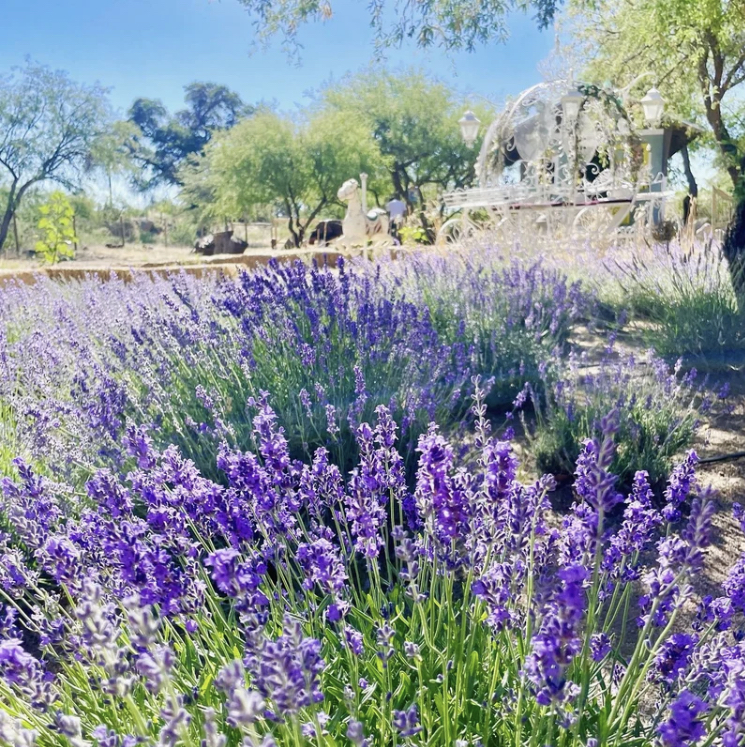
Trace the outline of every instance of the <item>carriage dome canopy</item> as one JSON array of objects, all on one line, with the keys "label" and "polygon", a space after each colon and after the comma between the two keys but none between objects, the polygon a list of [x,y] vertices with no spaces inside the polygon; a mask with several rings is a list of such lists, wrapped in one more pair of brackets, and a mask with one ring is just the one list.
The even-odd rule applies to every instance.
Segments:
[{"label": "carriage dome canopy", "polygon": [[[541,83],[525,91],[508,104],[492,123],[486,134],[479,159],[478,168],[481,186],[491,186],[502,180],[506,168],[519,162],[524,167],[547,165],[553,169],[562,161],[594,165],[595,170],[599,170],[626,153],[627,158],[643,144],[648,129],[639,104],[629,104],[622,94],[610,88],[564,80]],[[666,173],[666,162],[701,131],[695,126],[672,120],[668,115],[658,131],[663,134],[662,159]]]}]

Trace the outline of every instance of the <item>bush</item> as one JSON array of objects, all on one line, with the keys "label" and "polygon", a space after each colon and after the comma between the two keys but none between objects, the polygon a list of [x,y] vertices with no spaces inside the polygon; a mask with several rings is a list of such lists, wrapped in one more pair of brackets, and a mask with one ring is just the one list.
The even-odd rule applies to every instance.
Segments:
[{"label": "bush", "polygon": [[[469,407],[470,378],[479,373],[496,377],[493,398],[508,401],[520,390],[524,375],[537,379],[539,366],[566,335],[584,297],[557,274],[510,264],[476,273],[456,257],[451,265],[419,263],[413,276],[406,264],[343,266],[336,270],[277,264],[230,280],[179,275],[166,279],[139,278],[131,284],[94,279],[73,287],[48,283],[2,290],[3,319],[22,320],[3,343],[5,375],[0,383],[0,397],[15,411],[24,455],[42,461],[61,474],[107,465],[117,469],[122,456],[121,435],[128,419],[147,425],[158,444],[175,443],[207,476],[215,477],[215,456],[222,440],[242,448],[251,441],[252,421],[245,408],[248,399],[269,391],[295,457],[306,456],[319,446],[327,448],[336,464],[349,467],[356,458],[355,427],[372,416],[375,403],[385,402],[402,427],[401,447],[410,469],[414,466],[416,440],[432,420],[458,428]],[[438,274],[442,269],[454,286],[444,289]]]},{"label": "bush", "polygon": [[599,438],[604,415],[613,410],[618,419],[617,450],[609,469],[629,488],[638,470],[646,471],[653,485],[659,485],[669,473],[674,456],[691,444],[702,415],[711,409],[714,397],[705,391],[705,381],[696,383],[696,371],[681,377],[679,368],[672,369],[651,352],[641,359],[631,356],[615,359],[610,349],[599,365],[594,367],[572,356],[564,374],[546,388],[544,397],[529,391],[535,404],[536,421],[531,441],[532,452],[539,470],[557,474],[572,474],[587,439]]},{"label": "bush", "polygon": [[74,211],[66,195],[59,190],[51,193],[46,204],[39,206],[41,217],[38,223],[38,228],[41,232],[41,239],[35,243],[35,253],[46,263],[53,264],[65,259],[74,259],[74,249],[73,245],[76,240],[74,225]]},{"label": "bush", "polygon": [[745,351],[745,311],[739,308],[726,262],[719,249],[711,243],[695,245],[691,250],[684,250],[676,244],[668,248],[656,247],[650,257],[637,256],[628,262],[616,264],[613,270],[621,294],[616,303],[631,312],[634,317],[649,323],[645,332],[647,341],[660,355],[671,356],[690,354],[714,361]]},{"label": "bush", "polygon": [[444,340],[465,345],[474,372],[495,380],[488,396],[488,405],[497,409],[509,406],[526,381],[539,390],[547,373],[564,350],[572,326],[579,320],[594,315],[595,300],[578,282],[570,283],[564,273],[546,265],[542,259],[523,260],[519,255],[506,257],[498,249],[472,247],[444,255],[428,253],[411,254],[403,265],[379,266],[390,295],[398,293],[430,309],[433,327]]},{"label": "bush", "polygon": [[[419,443],[421,459],[413,494],[406,487],[390,414],[379,407],[377,425],[357,428],[360,462],[346,482],[321,449],[308,464],[293,463],[272,409],[262,402],[254,419],[257,454],[222,448],[217,460],[227,485],[211,483],[173,448],[157,454],[141,429],[131,429],[125,441],[136,464],[125,482],[106,471],[94,475],[87,488],[92,509],[79,520],[65,516],[68,491],[42,481],[19,463],[20,480],[5,485],[3,509],[23,519],[10,532],[35,560],[31,566],[13,545],[2,548],[0,575],[4,586],[0,648],[0,729],[10,745],[59,744],[260,745],[513,745],[738,744],[742,740],[745,649],[741,641],[744,557],[731,569],[718,598],[702,601],[694,626],[681,627],[683,605],[693,597],[692,580],[703,568],[715,502],[695,482],[693,454],[672,475],[661,512],[652,507],[646,476],[640,472],[627,499],[617,493],[609,469],[613,456],[613,419],[603,420],[601,439],[585,445],[577,471],[577,498],[568,521],[556,530],[548,512],[549,478],[527,487],[515,480],[516,463],[508,443],[492,441],[479,421],[480,464],[475,471],[455,470],[453,447],[432,427]],[[604,517],[623,502],[624,521],[610,533]],[[690,501],[690,520],[678,529],[682,504]],[[31,653],[22,641],[38,641]]]}]

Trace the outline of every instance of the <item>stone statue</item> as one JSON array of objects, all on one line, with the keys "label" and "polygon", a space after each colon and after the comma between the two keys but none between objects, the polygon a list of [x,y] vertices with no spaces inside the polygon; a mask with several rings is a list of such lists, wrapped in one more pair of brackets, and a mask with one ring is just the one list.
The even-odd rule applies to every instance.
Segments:
[{"label": "stone statue", "polygon": [[360,186],[356,179],[350,179],[345,182],[338,191],[338,198],[342,201],[348,203],[346,214],[342,222],[343,234],[336,243],[343,245],[347,248],[358,247],[366,247],[368,242],[378,244],[388,242],[390,238],[388,233],[389,225],[388,217],[385,211],[377,208],[368,212],[366,204],[366,174],[360,174],[363,184],[362,197],[360,197]]}]

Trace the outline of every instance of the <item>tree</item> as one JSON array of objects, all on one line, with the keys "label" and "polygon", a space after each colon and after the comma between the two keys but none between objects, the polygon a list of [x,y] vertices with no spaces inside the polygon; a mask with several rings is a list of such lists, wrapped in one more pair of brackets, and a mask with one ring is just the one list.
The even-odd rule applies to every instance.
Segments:
[{"label": "tree", "polygon": [[45,181],[53,181],[73,190],[77,184],[79,175],[90,160],[91,148],[110,120],[106,89],[98,85],[89,86],[71,81],[66,73],[28,62],[24,68],[16,68],[10,75],[0,79],[0,170],[7,186],[0,226],[0,251],[4,246],[12,220],[25,194],[35,185]]},{"label": "tree", "polygon": [[[477,46],[495,39],[501,41],[507,37],[506,15],[513,10],[533,11],[539,28],[544,29],[550,25],[561,0],[430,0],[423,2],[387,3],[383,0],[373,0],[369,6],[377,47],[398,46],[409,38],[422,47],[437,45],[450,49],[465,49],[471,51]],[[309,22],[328,21],[333,15],[331,0],[240,0],[254,19],[260,39],[265,41],[274,36],[281,35],[288,50],[297,50],[299,46],[297,35],[300,29]]]},{"label": "tree", "polygon": [[112,123],[108,131],[96,138],[92,145],[88,167],[89,172],[100,168],[107,180],[108,194],[108,200],[107,207],[113,207],[113,187],[112,180],[115,175],[132,171],[134,165],[131,153],[135,146],[135,140],[139,132],[136,126],[131,121],[117,121]]},{"label": "tree", "polygon": [[215,132],[231,128],[243,117],[252,113],[253,108],[244,104],[239,96],[225,86],[212,83],[195,82],[185,87],[185,99],[187,107],[171,117],[163,104],[158,100],[139,98],[131,106],[128,116],[129,121],[139,129],[129,146],[130,154],[148,175],[136,180],[136,186],[145,191],[160,185],[180,186],[179,170],[186,162],[189,157],[201,154]]},{"label": "tree", "polygon": [[241,216],[262,205],[276,204],[280,213],[288,219],[288,227],[296,246],[301,244],[309,227],[323,211],[339,205],[336,192],[344,181],[363,172],[370,174],[372,189],[381,192],[385,187],[385,168],[380,152],[364,124],[354,117],[334,112],[320,112],[299,122],[270,112],[262,112],[213,138],[202,157],[183,173],[186,184],[183,197],[194,202],[210,199],[212,216]]},{"label": "tree", "polygon": [[[597,82],[609,79],[618,84],[628,82],[641,72],[650,71],[654,77],[645,84],[654,82],[667,100],[669,109],[707,128],[709,141],[714,147],[740,201],[745,200],[745,129],[743,125],[742,85],[745,80],[745,0],[581,0],[574,0],[574,14],[580,18],[579,31],[589,55],[588,75]],[[740,269],[745,255],[745,222],[742,227],[731,232],[725,247],[738,296],[745,299],[745,273]],[[684,163],[690,191],[695,194],[697,187],[684,153]],[[742,240],[735,240],[735,236],[742,234]]]},{"label": "tree", "polygon": [[[395,195],[407,203],[410,211],[419,210],[420,221],[430,240],[435,239],[424,209],[426,188],[431,187],[435,192],[470,186],[476,178],[474,163],[480,142],[471,150],[463,143],[458,122],[465,108],[461,98],[447,85],[431,80],[423,73],[414,71],[398,74],[371,70],[344,80],[341,85],[329,88],[323,94],[323,101],[328,108],[365,123],[387,162]],[[491,110],[483,106],[474,106],[485,123],[491,119]]]}]

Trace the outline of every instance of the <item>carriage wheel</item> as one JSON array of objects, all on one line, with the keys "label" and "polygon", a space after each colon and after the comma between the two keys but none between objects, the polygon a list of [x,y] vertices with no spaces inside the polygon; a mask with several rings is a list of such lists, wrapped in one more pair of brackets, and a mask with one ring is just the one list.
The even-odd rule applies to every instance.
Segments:
[{"label": "carriage wheel", "polygon": [[464,217],[450,219],[444,223],[438,232],[436,242],[438,244],[454,244],[459,243],[473,235],[474,231],[474,225]]},{"label": "carriage wheel", "polygon": [[615,236],[615,231],[612,229],[614,216],[612,209],[594,206],[582,208],[574,219],[572,226],[572,232],[573,238],[580,240],[588,238],[597,239],[603,239],[607,241],[612,241]]}]

